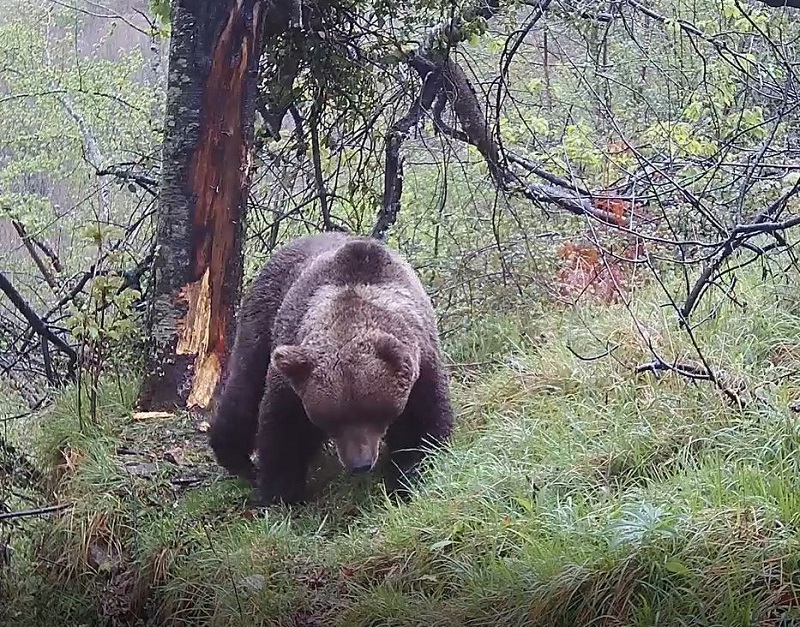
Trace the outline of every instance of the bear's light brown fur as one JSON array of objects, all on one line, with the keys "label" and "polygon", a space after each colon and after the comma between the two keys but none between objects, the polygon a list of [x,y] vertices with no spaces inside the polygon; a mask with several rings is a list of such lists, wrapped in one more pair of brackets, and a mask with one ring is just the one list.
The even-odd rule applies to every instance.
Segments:
[{"label": "bear's light brown fur", "polygon": [[[242,304],[228,373],[218,401],[209,439],[218,461],[229,471],[257,482],[261,502],[297,502],[304,498],[308,464],[324,440],[333,439],[342,465],[352,472],[366,472],[376,467],[381,439],[385,439],[390,457],[385,479],[390,493],[403,490],[402,477],[412,478],[429,445],[441,445],[449,439],[453,422],[446,371],[441,357],[436,322],[431,302],[410,264],[377,240],[337,233],[301,237],[280,248],[265,265]],[[250,460],[258,429],[258,474]]]}]

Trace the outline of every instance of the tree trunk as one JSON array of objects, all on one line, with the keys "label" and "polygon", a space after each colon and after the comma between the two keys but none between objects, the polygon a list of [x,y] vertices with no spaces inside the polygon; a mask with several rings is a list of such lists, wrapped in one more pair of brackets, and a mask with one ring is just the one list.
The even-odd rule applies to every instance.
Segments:
[{"label": "tree trunk", "polygon": [[154,291],[150,322],[151,342],[146,376],[139,394],[139,406],[146,410],[208,407],[227,356],[241,283],[243,220],[249,185],[250,150],[252,145],[258,67],[264,22],[264,6],[261,0],[176,0],[172,6],[168,85],[157,230],[158,250],[154,270]]}]

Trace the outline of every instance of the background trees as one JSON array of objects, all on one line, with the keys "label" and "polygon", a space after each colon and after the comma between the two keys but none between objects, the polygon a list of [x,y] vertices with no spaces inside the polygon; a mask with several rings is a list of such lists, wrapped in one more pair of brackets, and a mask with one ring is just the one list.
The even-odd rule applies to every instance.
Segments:
[{"label": "background trees", "polygon": [[[798,191],[793,134],[797,131],[796,44],[788,31],[792,10],[776,10],[763,3],[724,2],[703,7],[674,2],[651,5],[632,1],[596,7],[546,2],[398,6],[382,3],[233,3],[216,6],[154,4],[149,13],[134,3],[97,13],[55,6],[5,23],[4,123],[8,125],[3,191],[9,242],[18,242],[9,270],[30,266],[31,279],[7,276],[12,287],[50,324],[69,319],[74,330],[60,337],[77,349],[82,337],[99,343],[79,363],[103,360],[111,297],[139,301],[140,279],[146,276],[150,314],[149,378],[145,378],[141,401],[146,406],[188,402],[205,408],[216,381],[240,281],[239,240],[244,237],[246,275],[286,236],[310,229],[340,228],[392,238],[440,286],[443,311],[477,307],[470,273],[497,275],[503,298],[540,298],[542,294],[594,292],[618,299],[626,282],[682,274],[683,288],[665,288],[677,315],[688,319],[705,292],[734,278],[731,264],[768,263],[789,246],[783,235],[796,221],[787,214]],[[7,320],[8,374],[34,369],[58,379],[73,357],[53,368],[50,342],[30,342],[35,333]],[[130,40],[128,56],[105,59],[101,46],[88,54],[79,48],[110,24]],[[62,260],[66,233],[84,232],[98,249]],[[158,134],[162,85],[168,86],[162,162]],[[168,65],[157,51],[171,14],[172,50]],[[69,194],[70,216],[58,215],[58,194]],[[176,324],[195,333],[178,343]],[[656,351],[658,368],[674,360]],[[205,283],[210,307],[197,301]],[[183,33],[202,43],[186,48]],[[152,211],[160,191],[160,220]]]}]

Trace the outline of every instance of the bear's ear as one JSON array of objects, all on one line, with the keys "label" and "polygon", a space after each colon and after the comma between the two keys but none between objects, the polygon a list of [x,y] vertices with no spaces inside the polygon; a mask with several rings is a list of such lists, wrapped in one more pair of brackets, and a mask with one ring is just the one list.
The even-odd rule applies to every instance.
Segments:
[{"label": "bear's ear", "polygon": [[315,361],[311,352],[302,346],[292,345],[282,345],[275,348],[272,353],[271,362],[274,368],[288,379],[292,386],[300,386],[307,380],[313,371],[315,366]]},{"label": "bear's ear", "polygon": [[388,364],[390,368],[408,384],[413,384],[419,375],[419,350],[417,346],[413,345],[406,345],[392,335],[382,333],[375,338],[375,349],[378,356]]}]

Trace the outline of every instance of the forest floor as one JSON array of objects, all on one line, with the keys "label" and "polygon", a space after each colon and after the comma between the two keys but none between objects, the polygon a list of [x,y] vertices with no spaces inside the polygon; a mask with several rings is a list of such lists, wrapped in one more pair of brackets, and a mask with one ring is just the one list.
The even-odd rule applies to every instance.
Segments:
[{"label": "forest floor", "polygon": [[756,282],[736,288],[746,313],[727,303],[696,331],[696,340],[742,407],[708,381],[691,381],[675,374],[632,374],[638,364],[652,360],[645,337],[668,359],[692,360],[691,343],[650,292],[634,300],[635,325],[624,305],[582,306],[564,311],[497,317],[449,342],[458,425],[452,447],[433,461],[411,502],[400,506],[386,500],[375,478],[347,479],[331,456],[322,456],[310,503],[296,508],[249,509],[245,486],[225,476],[209,454],[202,420],[185,415],[140,415],[131,410],[134,384],[110,378],[103,389],[98,422],[79,417],[74,396],[66,395],[29,430],[39,461],[50,461],[55,498],[70,506],[59,513],[0,528],[0,541],[13,549],[0,563],[0,622],[5,625],[151,624],[156,625],[611,625],[800,625],[800,291],[797,284],[778,286]]}]

